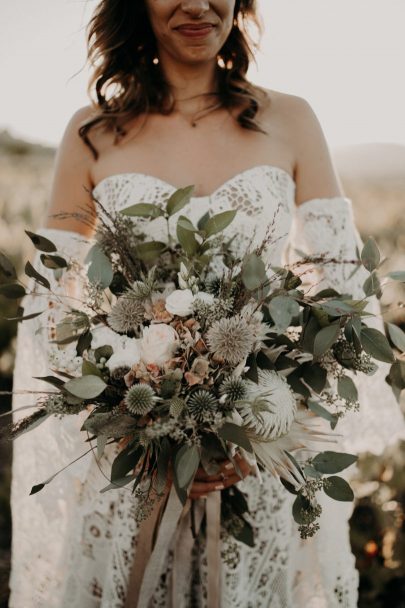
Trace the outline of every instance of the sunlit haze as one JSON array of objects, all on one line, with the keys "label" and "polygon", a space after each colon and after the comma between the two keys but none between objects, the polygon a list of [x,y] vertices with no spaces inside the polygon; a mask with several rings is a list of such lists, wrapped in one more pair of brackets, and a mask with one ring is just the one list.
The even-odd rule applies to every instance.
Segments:
[{"label": "sunlit haze", "polygon": [[[302,96],[310,102],[318,116],[331,146],[372,141],[405,143],[405,86],[402,74],[405,56],[405,38],[403,31],[405,20],[405,0],[261,0],[259,4],[265,27],[261,52],[258,56],[258,67],[252,66],[250,76],[253,81],[266,87]],[[4,0],[0,5],[0,71],[2,87],[0,102],[0,128],[8,128],[14,135],[54,145],[58,143],[69,118],[76,109],[88,103],[87,89],[88,70],[83,68],[86,60],[85,41],[85,26],[96,3],[96,0],[21,0],[14,2]]]}]

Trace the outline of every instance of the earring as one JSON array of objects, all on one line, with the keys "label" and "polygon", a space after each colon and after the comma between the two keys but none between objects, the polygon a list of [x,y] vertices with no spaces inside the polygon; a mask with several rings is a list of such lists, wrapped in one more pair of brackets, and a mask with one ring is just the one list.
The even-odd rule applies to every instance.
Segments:
[{"label": "earring", "polygon": [[158,65],[159,63],[159,59],[156,55],[153,59],[153,61],[152,61],[154,65]]}]

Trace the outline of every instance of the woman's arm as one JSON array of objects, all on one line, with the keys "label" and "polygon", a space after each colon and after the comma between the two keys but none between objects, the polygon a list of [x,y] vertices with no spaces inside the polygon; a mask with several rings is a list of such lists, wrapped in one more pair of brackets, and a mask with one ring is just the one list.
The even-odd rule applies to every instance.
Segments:
[{"label": "woman's arm", "polygon": [[287,96],[284,105],[285,120],[288,125],[290,145],[294,151],[295,159],[296,202],[297,206],[306,201],[316,198],[330,198],[344,195],[343,189],[333,163],[328,145],[318,119],[309,103],[303,98],[295,96]]},{"label": "woman's arm", "polygon": [[78,130],[83,121],[91,115],[92,109],[89,105],[80,109],[72,116],[66,128],[56,155],[50,199],[45,222],[46,227],[76,232],[87,237],[92,234],[92,227],[84,223],[79,218],[69,217],[62,219],[54,216],[63,213],[83,213],[83,208],[89,211],[89,218],[94,211],[94,203],[91,197],[92,184],[90,170],[94,160],[90,150],[79,136]]}]

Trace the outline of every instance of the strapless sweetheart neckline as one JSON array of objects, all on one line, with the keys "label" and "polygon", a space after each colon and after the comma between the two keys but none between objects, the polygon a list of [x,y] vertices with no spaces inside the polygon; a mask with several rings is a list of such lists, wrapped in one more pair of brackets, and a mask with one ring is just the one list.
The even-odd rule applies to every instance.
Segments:
[{"label": "strapless sweetheart neckline", "polygon": [[[228,179],[218,187],[209,195],[191,197],[191,200],[202,200],[214,197],[217,193],[230,184],[241,177],[260,169],[270,169],[286,176],[295,190],[296,185],[295,180],[288,171],[275,165],[267,164],[262,165],[257,165],[244,170]],[[92,190],[94,196],[96,192],[103,184],[114,178],[120,178],[125,177],[138,176],[151,179],[176,191],[177,187],[167,181],[153,175],[140,172],[125,172],[121,173],[117,173],[107,176],[99,181]]]}]

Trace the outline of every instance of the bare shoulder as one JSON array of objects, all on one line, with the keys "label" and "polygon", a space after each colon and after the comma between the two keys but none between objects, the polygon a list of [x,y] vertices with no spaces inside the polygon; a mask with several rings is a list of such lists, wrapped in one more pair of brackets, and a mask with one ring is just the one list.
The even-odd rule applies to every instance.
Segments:
[{"label": "bare shoulder", "polygon": [[[77,216],[80,209],[87,208],[90,212],[94,207],[91,195],[92,184],[91,179],[91,170],[94,159],[90,149],[79,135],[79,128],[94,115],[94,109],[90,106],[84,106],[76,111],[68,122],[56,154],[50,200],[47,214],[46,223],[49,227],[75,231],[86,234],[90,231]],[[62,219],[62,213],[71,216]]]},{"label": "bare shoulder", "polygon": [[294,159],[294,176],[296,184],[296,205],[315,198],[331,198],[344,195],[343,189],[335,168],[329,146],[319,119],[311,104],[303,97],[272,90],[263,89],[267,97],[267,103],[263,105],[263,120],[270,123],[275,121],[283,131],[283,135],[289,146]]}]

